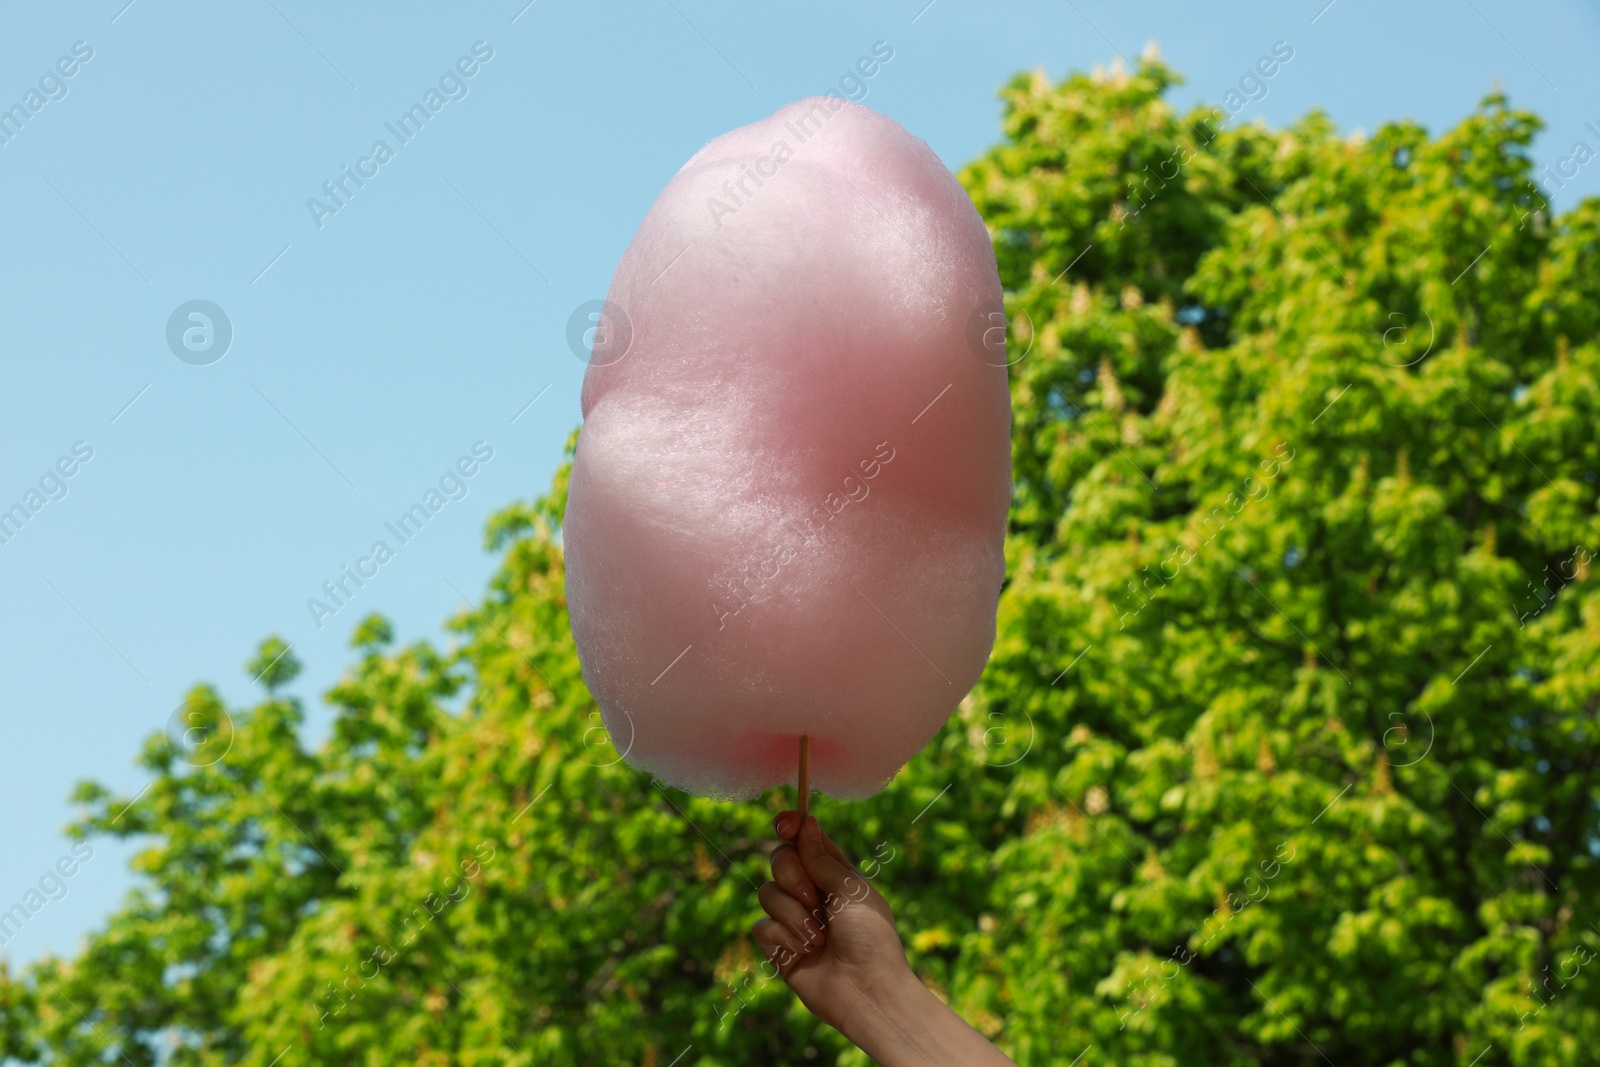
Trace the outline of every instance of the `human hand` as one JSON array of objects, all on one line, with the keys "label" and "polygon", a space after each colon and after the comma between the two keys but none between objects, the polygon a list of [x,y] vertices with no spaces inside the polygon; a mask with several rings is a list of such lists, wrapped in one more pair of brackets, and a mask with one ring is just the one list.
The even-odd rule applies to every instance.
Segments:
[{"label": "human hand", "polygon": [[773,821],[779,837],[786,840],[771,852],[772,880],[760,887],[758,897],[769,918],[758,921],[751,931],[756,942],[812,1014],[849,1036],[859,1029],[861,1011],[873,1012],[872,999],[917,980],[910,970],[887,900],[854,868],[812,817],[802,825],[797,812],[783,811]]},{"label": "human hand", "polygon": [[757,943],[812,1014],[834,1027],[884,1067],[1017,1067],[919,981],[908,964],[888,902],[809,817],[802,825],[797,812],[784,811],[773,820],[778,835],[786,840],[771,853],[772,880],[760,887],[758,897],[769,918],[758,921],[751,931]]}]

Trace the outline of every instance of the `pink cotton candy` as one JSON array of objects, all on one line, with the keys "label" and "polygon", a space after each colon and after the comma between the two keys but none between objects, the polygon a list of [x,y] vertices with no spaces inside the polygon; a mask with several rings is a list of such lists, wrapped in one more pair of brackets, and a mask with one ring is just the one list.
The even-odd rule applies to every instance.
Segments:
[{"label": "pink cotton candy", "polygon": [[714,140],[680,169],[653,205],[617,268],[582,392],[583,421],[563,528],[571,624],[587,682],[618,751],[665,783],[711,797],[747,797],[796,779],[798,737],[810,734],[812,785],[839,798],[874,794],[930,739],[979,677],[993,643],[1010,487],[1010,410],[997,270],[986,230],[965,192],[929,148],[890,119],[836,98],[811,98]]}]

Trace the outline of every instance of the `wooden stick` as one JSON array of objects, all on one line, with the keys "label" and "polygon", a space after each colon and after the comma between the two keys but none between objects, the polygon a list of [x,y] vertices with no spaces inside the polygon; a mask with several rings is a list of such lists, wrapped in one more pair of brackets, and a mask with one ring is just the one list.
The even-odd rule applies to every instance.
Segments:
[{"label": "wooden stick", "polygon": [[809,753],[810,747],[808,735],[801,735],[799,745],[798,800],[798,810],[800,822],[802,828],[808,814],[809,804]]}]

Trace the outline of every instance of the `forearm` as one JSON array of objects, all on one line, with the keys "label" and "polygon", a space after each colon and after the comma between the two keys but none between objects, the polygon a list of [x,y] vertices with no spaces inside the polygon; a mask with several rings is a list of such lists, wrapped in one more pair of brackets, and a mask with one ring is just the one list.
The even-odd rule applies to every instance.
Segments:
[{"label": "forearm", "polygon": [[1016,1067],[1012,1062],[925,987],[908,968],[901,979],[885,988],[852,991],[860,1002],[841,1032],[883,1067],[994,1067]]}]

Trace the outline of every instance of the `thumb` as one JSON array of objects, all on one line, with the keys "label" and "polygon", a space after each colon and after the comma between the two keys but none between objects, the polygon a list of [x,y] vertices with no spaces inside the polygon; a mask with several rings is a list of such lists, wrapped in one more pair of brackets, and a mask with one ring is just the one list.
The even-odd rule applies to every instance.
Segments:
[{"label": "thumb", "polygon": [[855,895],[861,892],[860,877],[856,871],[841,862],[826,849],[817,819],[808,816],[796,836],[796,845],[801,862],[813,882],[825,892],[831,895]]}]

